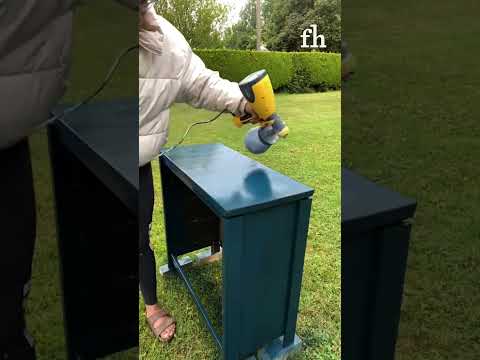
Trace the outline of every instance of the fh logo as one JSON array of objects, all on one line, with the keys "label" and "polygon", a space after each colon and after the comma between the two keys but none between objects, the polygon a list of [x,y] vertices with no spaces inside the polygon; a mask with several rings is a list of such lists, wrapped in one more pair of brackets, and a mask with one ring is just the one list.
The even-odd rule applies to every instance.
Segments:
[{"label": "fh logo", "polygon": [[[321,49],[327,48],[325,41],[325,36],[320,34],[319,36],[317,26],[315,23],[308,28],[304,30],[301,36],[303,40],[303,42],[301,48],[323,48]],[[308,44],[307,41],[311,36],[313,40],[313,44],[311,45]],[[320,46],[318,43],[319,38],[320,40]]]}]

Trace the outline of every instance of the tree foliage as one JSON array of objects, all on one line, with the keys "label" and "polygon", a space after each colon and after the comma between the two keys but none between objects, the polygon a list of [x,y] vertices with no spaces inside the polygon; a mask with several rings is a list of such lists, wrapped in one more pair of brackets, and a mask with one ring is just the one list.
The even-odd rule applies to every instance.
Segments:
[{"label": "tree foliage", "polygon": [[223,28],[227,19],[228,8],[217,0],[159,0],[157,3],[157,9],[158,13],[169,21],[181,32],[192,47],[197,48],[216,48],[222,46],[222,34]]},{"label": "tree foliage", "polygon": [[325,36],[327,47],[326,51],[339,52],[341,47],[341,0],[264,0],[263,9],[265,21],[265,25],[263,37],[268,49],[280,51],[310,51],[310,49],[301,49],[302,42],[301,35],[304,29],[308,28],[313,24],[317,24],[319,33]]},{"label": "tree foliage", "polygon": [[237,23],[226,29],[224,36],[224,43],[227,48],[238,49],[252,50],[256,48],[256,0],[248,0],[247,4],[243,8],[240,13],[240,19]]},{"label": "tree foliage", "polygon": [[[270,51],[308,51],[312,49],[301,49],[302,41],[301,35],[305,29],[316,23],[318,27],[319,34],[325,35],[328,52],[339,52],[341,47],[341,0],[262,0],[262,10],[263,24],[262,41]],[[250,50],[256,48],[256,35],[255,0],[249,0],[241,12],[239,21],[224,32],[225,46],[229,48]]]}]

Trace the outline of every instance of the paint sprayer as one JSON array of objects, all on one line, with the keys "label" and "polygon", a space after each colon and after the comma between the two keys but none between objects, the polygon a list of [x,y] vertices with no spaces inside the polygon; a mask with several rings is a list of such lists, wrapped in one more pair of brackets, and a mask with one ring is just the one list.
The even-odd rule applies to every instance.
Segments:
[{"label": "paint sprayer", "polygon": [[[247,149],[254,154],[260,154],[266,151],[281,138],[288,137],[289,129],[276,112],[275,98],[271,82],[266,70],[261,70],[249,75],[238,84],[243,95],[251,105],[253,110],[260,119],[259,125],[251,129],[247,134],[244,141]],[[251,115],[247,114],[241,117],[233,117],[234,124],[239,128],[250,122]]]}]

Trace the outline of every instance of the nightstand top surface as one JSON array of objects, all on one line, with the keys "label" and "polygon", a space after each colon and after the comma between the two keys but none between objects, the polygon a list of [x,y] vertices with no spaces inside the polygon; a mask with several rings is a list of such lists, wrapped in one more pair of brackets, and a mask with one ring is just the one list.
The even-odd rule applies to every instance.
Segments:
[{"label": "nightstand top surface", "polygon": [[221,216],[230,217],[244,214],[310,197],[314,190],[247,157],[221,144],[206,144],[203,145],[182,146],[166,154],[163,159],[165,163],[184,183]]}]

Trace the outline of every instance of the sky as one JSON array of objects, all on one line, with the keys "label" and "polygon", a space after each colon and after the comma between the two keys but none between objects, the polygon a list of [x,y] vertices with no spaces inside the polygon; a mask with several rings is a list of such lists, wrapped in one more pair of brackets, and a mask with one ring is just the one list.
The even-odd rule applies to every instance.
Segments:
[{"label": "sky", "polygon": [[222,3],[229,6],[230,8],[230,12],[228,17],[227,26],[231,25],[237,22],[239,18],[239,14],[241,10],[245,5],[247,2],[247,0],[220,0],[218,1]]}]

